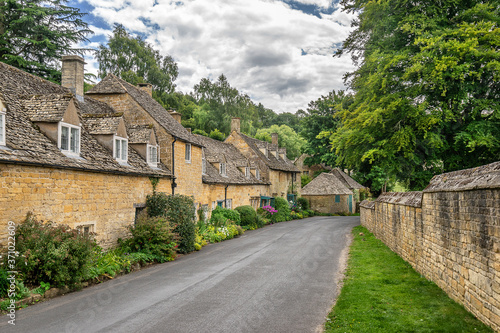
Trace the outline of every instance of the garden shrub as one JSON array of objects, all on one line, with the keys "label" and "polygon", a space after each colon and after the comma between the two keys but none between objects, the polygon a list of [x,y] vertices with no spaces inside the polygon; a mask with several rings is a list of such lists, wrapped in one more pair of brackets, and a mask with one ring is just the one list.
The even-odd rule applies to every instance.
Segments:
[{"label": "garden shrub", "polygon": [[8,279],[7,279],[9,276],[6,269],[0,268],[0,298],[6,297],[7,296],[10,285],[10,283]]},{"label": "garden shrub", "polygon": [[99,247],[94,248],[94,252],[86,279],[92,279],[97,278],[102,275],[113,277],[118,273],[124,270],[130,271],[131,261],[124,256],[119,254],[113,250],[109,251],[104,251]]},{"label": "garden shrub", "polygon": [[17,226],[16,248],[20,256],[16,262],[16,267],[25,282],[35,286],[45,282],[58,287],[66,285],[70,285],[81,282],[88,268],[93,249],[96,245],[92,234],[86,234],[76,229],[72,229],[68,226],[51,222],[38,221],[32,214],[28,214],[25,221]]},{"label": "garden shrub", "polygon": [[166,193],[153,191],[153,193],[148,195],[147,196],[146,201],[146,205],[148,213],[150,217],[165,216],[167,207],[168,196],[165,194]]},{"label": "garden shrub", "polygon": [[[131,238],[119,242],[122,252],[141,252],[149,255],[157,261],[160,262],[170,261],[175,259],[175,236],[172,230],[172,226],[168,222],[165,217],[151,217],[140,214],[137,222],[135,226],[130,226],[129,229],[132,235]],[[100,260],[108,260],[109,265],[121,265],[120,261],[114,260],[116,263],[109,263],[109,261],[113,261],[114,257],[102,258],[97,255],[96,263]]]},{"label": "garden shrub", "polygon": [[275,200],[275,208],[278,212],[273,214],[271,218],[272,222],[281,222],[291,220],[291,215],[290,217],[291,211],[289,205],[289,203],[284,199],[280,197],[276,197]]},{"label": "garden shrub", "polygon": [[266,223],[267,225],[265,218],[260,215],[257,214],[256,217],[256,226],[259,228],[263,227]]},{"label": "garden shrub", "polygon": [[266,212],[263,208],[259,208],[256,210],[257,214],[262,216],[266,215]]},{"label": "garden shrub", "polygon": [[297,203],[300,209],[300,210],[304,211],[309,209],[310,207],[309,201],[306,198],[300,197],[297,199]]},{"label": "garden shrub", "polygon": [[235,208],[236,211],[239,212],[240,216],[240,221],[239,225],[244,226],[249,226],[253,225],[257,226],[257,213],[251,206],[247,205],[245,206],[240,206]]},{"label": "garden shrub", "polygon": [[166,213],[167,220],[174,226],[174,232],[179,235],[178,247],[177,251],[180,253],[188,253],[195,250],[195,242],[196,228],[195,221],[196,217],[194,203],[192,197],[181,195],[176,195],[172,196],[168,196],[166,202],[167,206]]},{"label": "garden shrub", "polygon": [[213,224],[212,219],[213,219],[218,215],[220,215],[233,222],[236,224],[240,224],[241,221],[240,214],[238,211],[226,208],[218,207],[214,210],[212,212],[210,223]]}]

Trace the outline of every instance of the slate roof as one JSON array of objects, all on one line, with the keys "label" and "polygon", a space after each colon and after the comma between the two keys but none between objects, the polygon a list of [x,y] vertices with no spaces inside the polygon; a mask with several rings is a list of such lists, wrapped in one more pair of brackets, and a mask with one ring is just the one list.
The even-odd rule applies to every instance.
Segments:
[{"label": "slate roof", "polygon": [[328,173],[322,173],[301,189],[301,195],[345,195],[343,194],[351,195],[354,193],[342,183],[335,175]]},{"label": "slate roof", "polygon": [[178,138],[186,142],[200,146],[193,134],[189,133],[180,123],[173,118],[167,110],[163,107],[146,92],[139,88],[123,80],[112,74],[109,74],[93,88],[85,94],[87,95],[100,94],[122,94],[127,93],[147,112],[169,133]]},{"label": "slate roof", "polygon": [[424,190],[424,192],[458,191],[495,188],[500,188],[500,161],[474,168],[451,172],[434,176],[431,180],[429,184]]},{"label": "slate roof", "polygon": [[[252,174],[248,179],[242,171],[240,171],[239,167],[252,166],[248,159],[239,152],[237,148],[230,144],[199,135],[195,135],[197,139],[204,147],[205,157],[207,161],[207,168],[206,173],[202,177],[204,183],[215,184],[224,184],[239,185],[250,184],[267,185],[270,183],[256,179]],[[226,164],[226,171],[227,177],[220,175],[219,170],[210,163],[219,163],[224,160]]]},{"label": "slate roof", "polygon": [[364,189],[365,187],[360,184],[340,169],[338,168],[334,168],[330,173],[336,176],[347,188],[352,189]]},{"label": "slate roof", "polygon": [[140,144],[149,143],[151,135],[151,132],[154,131],[153,127],[149,125],[129,125],[128,127],[127,125],[127,130],[129,138],[128,137],[128,142],[132,144]]},{"label": "slate roof", "polygon": [[[6,147],[0,147],[0,162],[43,166],[67,169],[73,169],[100,172],[150,176],[170,176],[171,172],[163,165],[159,165],[159,169],[155,170],[149,167],[147,163],[133,149],[129,148],[128,165],[120,165],[113,157],[111,152],[101,145],[87,130],[85,123],[82,124],[80,154],[79,158],[68,157],[59,150],[56,143],[52,141],[37,128],[29,119],[34,116],[31,109],[27,110],[25,103],[28,96],[42,95],[46,96],[46,100],[51,100],[51,95],[57,95],[62,96],[70,94],[70,90],[0,62],[0,97],[7,107],[6,118]],[[106,113],[106,110],[97,110],[96,107],[103,104],[86,97],[83,105],[74,98],[75,105],[80,115],[83,109],[93,107],[97,112]]]},{"label": "slate roof", "polygon": [[[276,158],[270,151],[278,151],[278,146],[270,143],[252,138],[242,133],[239,134],[243,139],[252,149],[261,160],[271,169],[283,171],[294,172],[301,172],[285,155],[284,159],[279,158],[279,154]],[[259,148],[266,148],[266,147],[270,150],[268,158],[261,152]]]},{"label": "slate roof", "polygon": [[120,121],[123,118],[120,116],[107,116],[105,117],[84,117],[84,122],[86,127],[90,134],[98,135],[100,134],[104,135],[109,134],[116,134]]},{"label": "slate roof", "polygon": [[73,98],[73,95],[69,93],[63,94],[52,94],[40,95],[40,94],[29,96],[22,100],[22,103],[27,114],[31,121],[38,122],[59,122],[63,118],[64,114],[67,109],[70,102]]}]

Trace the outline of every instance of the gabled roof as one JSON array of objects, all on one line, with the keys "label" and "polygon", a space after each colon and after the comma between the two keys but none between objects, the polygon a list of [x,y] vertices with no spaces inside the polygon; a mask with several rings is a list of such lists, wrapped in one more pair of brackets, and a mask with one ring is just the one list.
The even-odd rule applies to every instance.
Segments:
[{"label": "gabled roof", "polygon": [[283,171],[296,172],[300,172],[299,169],[285,156],[283,160],[279,156],[275,157],[271,152],[267,158],[264,153],[261,152],[259,148],[266,148],[273,151],[278,151],[278,146],[273,144],[250,137],[240,132],[239,134],[261,160],[271,169]]},{"label": "gabled roof", "polygon": [[64,114],[73,98],[73,95],[69,93],[63,94],[51,94],[41,95],[39,94],[30,96],[23,100],[22,103],[31,121],[38,122],[59,122],[63,118]]},{"label": "gabled roof", "polygon": [[[204,152],[207,163],[206,174],[204,174],[202,178],[204,183],[230,184],[235,185],[251,184],[268,185],[268,183],[257,179],[252,175],[248,178],[245,175],[238,167],[250,166],[249,160],[239,152],[237,148],[230,144],[199,135],[195,135],[201,144],[205,147]],[[219,170],[210,163],[220,163],[222,162],[226,163],[226,171],[227,177],[220,175]]]},{"label": "gabled roof", "polygon": [[[31,165],[39,165],[58,168],[137,175],[152,176],[168,176],[172,173],[162,164],[158,170],[151,169],[146,162],[134,150],[129,148],[128,165],[121,165],[113,158],[112,153],[100,144],[89,132],[83,123],[82,126],[80,142],[80,157],[74,158],[64,155],[58,148],[56,143],[52,141],[37,128],[30,120],[34,113],[32,109],[27,110],[24,102],[27,96],[44,95],[40,99],[51,100],[51,95],[65,96],[70,94],[70,90],[27,73],[4,63],[0,63],[0,97],[7,108],[6,117],[6,138],[7,148],[0,148],[0,162],[7,163],[15,163]],[[103,104],[86,97],[84,103],[80,103],[74,98],[72,99],[78,112],[82,115],[82,109],[93,108],[95,112],[106,114],[106,110],[99,109]]]},{"label": "gabled roof", "polygon": [[334,168],[330,173],[336,176],[347,188],[352,189],[361,189],[366,188],[360,184],[340,169],[338,168]]},{"label": "gabled roof", "polygon": [[344,185],[335,175],[328,173],[322,173],[314,179],[301,190],[301,195],[345,195],[343,194],[351,195],[354,193]]},{"label": "gabled roof", "polygon": [[186,130],[180,123],[173,118],[167,110],[163,107],[146,92],[139,88],[127,82],[112,74],[109,74],[86,94],[90,96],[94,94],[122,94],[127,93],[147,112],[170,134],[186,142],[194,144],[199,146],[200,144],[193,135]]}]

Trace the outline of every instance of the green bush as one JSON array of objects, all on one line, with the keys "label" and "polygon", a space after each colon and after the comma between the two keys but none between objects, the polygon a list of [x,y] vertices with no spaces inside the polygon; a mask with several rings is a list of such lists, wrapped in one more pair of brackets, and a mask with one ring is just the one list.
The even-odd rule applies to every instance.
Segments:
[{"label": "green bush", "polygon": [[118,273],[124,270],[129,271],[131,264],[130,260],[129,260],[123,255],[118,254],[117,252],[112,250],[107,252],[103,251],[100,247],[95,248],[88,274],[86,279],[93,279],[103,275],[114,277]]},{"label": "green bush", "polygon": [[8,279],[7,279],[9,276],[6,269],[0,268],[0,298],[6,297],[7,296],[10,285],[10,283]]},{"label": "green bush", "polygon": [[[118,242],[122,252],[141,252],[152,256],[156,261],[161,262],[170,261],[175,259],[175,236],[172,230],[172,226],[168,222],[165,217],[151,217],[141,214],[135,226],[129,226],[132,237],[123,241]],[[110,269],[116,268],[122,265],[122,262],[110,254],[106,256],[97,256],[95,259],[95,266],[102,266],[102,271],[112,275],[106,268],[107,265],[111,266]],[[101,265],[97,265],[100,261]]]},{"label": "green bush", "polygon": [[306,198],[300,197],[297,199],[297,203],[300,209],[300,210],[305,211],[303,210],[308,210],[310,207],[309,201]]},{"label": "green bush", "polygon": [[262,216],[266,215],[267,212],[261,207],[256,210],[256,211],[258,215]]},{"label": "green bush", "polygon": [[176,250],[180,253],[188,253],[195,250],[195,245],[196,228],[195,221],[196,217],[194,203],[192,197],[181,195],[167,196],[167,203],[166,216],[169,222],[174,226],[174,230],[179,236],[178,249]]},{"label": "green bush", "polygon": [[287,221],[291,220],[291,210],[289,206],[289,203],[284,199],[280,197],[276,197],[275,200],[275,209],[279,212],[272,214],[271,219],[274,223],[279,222]]},{"label": "green bush", "polygon": [[233,222],[239,225],[241,221],[240,214],[238,211],[230,209],[224,208],[218,206],[216,209],[212,211],[212,213],[210,223],[213,224],[213,223],[212,219],[216,219],[218,215],[220,215]]},{"label": "green bush", "polygon": [[146,205],[148,213],[150,217],[165,216],[166,211],[167,207],[168,196],[165,194],[166,193],[153,191],[153,193],[148,195],[147,196],[146,201]]},{"label": "green bush", "polygon": [[239,212],[240,216],[240,221],[239,225],[244,226],[248,226],[253,225],[257,226],[257,213],[251,206],[247,205],[245,206],[240,206],[235,208],[236,211]]},{"label": "green bush", "polygon": [[36,286],[43,282],[47,282],[55,286],[70,285],[81,282],[88,268],[93,249],[96,245],[92,234],[85,234],[66,225],[61,225],[50,222],[38,221],[32,214],[28,214],[25,221],[17,226],[16,248],[20,256],[16,261],[16,268],[26,283]]},{"label": "green bush", "polygon": [[265,218],[262,216],[258,214],[256,216],[256,224],[257,228],[260,228],[266,225],[267,224]]}]

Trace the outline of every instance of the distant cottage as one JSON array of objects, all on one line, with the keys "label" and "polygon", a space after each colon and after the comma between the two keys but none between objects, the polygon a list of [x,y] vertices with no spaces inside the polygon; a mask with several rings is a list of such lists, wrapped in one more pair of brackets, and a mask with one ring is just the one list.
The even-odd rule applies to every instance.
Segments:
[{"label": "distant cottage", "polygon": [[232,134],[223,142],[192,134],[180,124],[180,113],[166,110],[151,97],[152,87],[148,84],[134,86],[111,74],[84,95],[83,90],[83,57],[66,55],[62,60],[62,87],[7,65],[0,62],[0,247],[5,245],[8,221],[21,222],[30,210],[41,218],[81,228],[83,232],[96,232],[104,248],[113,245],[119,237],[127,236],[127,226],[134,223],[137,212],[143,209],[146,197],[152,190],[150,177],[159,178],[158,191],[192,196],[198,208],[204,208],[208,213],[217,206],[232,208],[243,205],[251,205],[256,208],[276,196],[287,197],[291,192],[300,193],[300,184],[295,179],[299,170],[286,157],[286,150],[277,146],[277,136],[273,134],[273,143],[268,143],[251,138],[239,132],[239,119],[233,119]]}]

